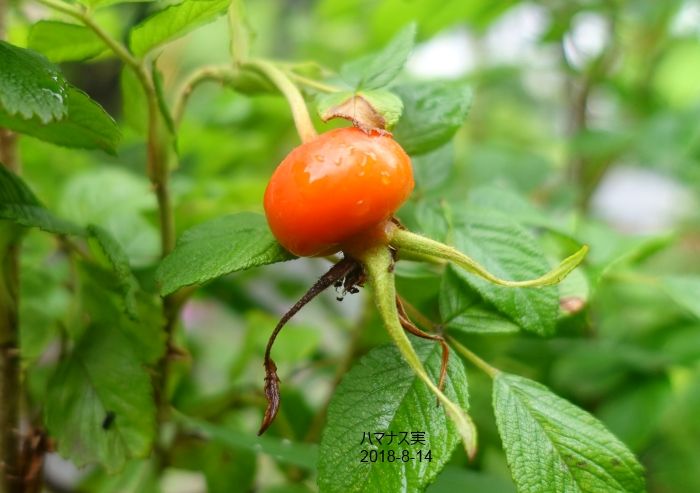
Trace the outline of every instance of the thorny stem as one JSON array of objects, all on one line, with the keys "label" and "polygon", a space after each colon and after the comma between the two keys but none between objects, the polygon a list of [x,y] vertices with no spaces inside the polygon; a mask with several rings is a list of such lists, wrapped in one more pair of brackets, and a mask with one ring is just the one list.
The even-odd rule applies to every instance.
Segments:
[{"label": "thorny stem", "polygon": [[455,350],[469,360],[473,364],[492,378],[495,378],[501,371],[490,365],[455,339],[448,336],[448,340]]},{"label": "thorny stem", "polygon": [[476,429],[471,419],[466,412],[450,400],[433,382],[427,373],[419,357],[412,346],[401,324],[396,304],[396,293],[393,272],[393,259],[390,251],[384,244],[369,249],[362,254],[360,259],[365,269],[379,313],[388,332],[405,360],[415,373],[428,387],[436,396],[455,425],[462,438],[468,457],[473,458],[476,452]]},{"label": "thorny stem", "polygon": [[265,377],[265,385],[264,389],[267,405],[262,423],[257,435],[261,435],[267,430],[274,420],[278,412],[280,403],[279,380],[276,366],[271,357],[271,351],[277,336],[288,321],[302,308],[320,293],[337,282],[345,278],[354,278],[353,273],[358,271],[359,266],[354,259],[346,257],[330,268],[281,318],[272,333],[267,344],[264,357]]},{"label": "thorny stem", "polygon": [[270,80],[285,97],[291,109],[295,125],[301,140],[304,143],[311,141],[317,137],[317,133],[314,127],[305,102],[303,97],[296,85],[292,82],[284,71],[279,68],[273,63],[265,60],[254,59],[246,62],[243,66],[256,71]]}]

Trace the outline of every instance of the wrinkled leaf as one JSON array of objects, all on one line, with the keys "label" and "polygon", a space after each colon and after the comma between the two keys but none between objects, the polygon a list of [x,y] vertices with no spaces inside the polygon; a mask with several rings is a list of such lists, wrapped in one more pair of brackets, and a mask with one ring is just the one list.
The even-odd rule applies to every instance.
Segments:
[{"label": "wrinkled leaf", "polygon": [[201,224],[185,232],[178,241],[174,251],[163,260],[158,269],[157,274],[161,294],[166,295],[184,286],[201,283],[232,272],[291,259],[293,256],[284,250],[276,241],[269,230],[264,216],[248,212],[221,217]]},{"label": "wrinkled leaf", "polygon": [[565,493],[591,492],[595,491],[640,493],[646,491],[643,469],[632,453],[593,416],[554,394],[541,384],[518,376],[500,373],[494,380],[493,401],[498,428],[501,435],[509,465],[519,492],[528,493],[540,493],[544,491],[555,491]]},{"label": "wrinkled leaf", "polygon": [[472,93],[468,86],[463,83],[424,82],[398,86],[392,90],[402,99],[404,107],[402,116],[393,131],[394,137],[410,155],[422,154],[438,148],[448,142],[462,125],[470,109],[472,98]]},{"label": "wrinkled leaf", "polygon": [[[327,425],[321,441],[318,480],[321,491],[328,492],[398,491],[419,492],[433,479],[446,463],[459,441],[459,435],[442,406],[436,406],[435,396],[404,361],[395,346],[385,346],[372,350],[346,375],[334,394],[328,412]],[[468,406],[466,375],[460,359],[453,355],[450,359],[445,387],[446,395],[465,410]],[[414,458],[420,449],[424,454],[430,449],[432,458],[430,462],[423,460],[361,463],[362,450],[398,450],[399,456],[405,448]],[[431,378],[436,381],[440,372],[441,348],[437,343],[411,339]],[[385,437],[379,445],[375,436],[373,444],[361,443],[366,433],[396,433],[390,445]],[[411,432],[425,432],[426,444],[398,444],[401,438],[410,440]]]},{"label": "wrinkled leaf", "polygon": [[48,387],[45,405],[45,418],[46,426],[57,443],[58,452],[80,466],[93,463],[101,463],[110,473],[121,470],[129,458],[145,458],[150,452],[155,433],[155,408],[150,377],[132,349],[128,339],[115,328],[108,324],[90,326],[72,352],[58,367]]}]

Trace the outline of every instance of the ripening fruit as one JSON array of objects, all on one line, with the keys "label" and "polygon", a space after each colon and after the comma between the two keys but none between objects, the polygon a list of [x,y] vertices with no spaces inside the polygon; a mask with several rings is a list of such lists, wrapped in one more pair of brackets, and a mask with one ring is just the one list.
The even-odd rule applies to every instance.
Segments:
[{"label": "ripening fruit", "polygon": [[297,147],[282,161],[273,174],[265,192],[264,205],[268,223],[275,237],[286,249],[299,256],[327,255],[343,249],[344,245],[361,243],[364,236],[371,236],[386,223],[412,192],[414,183],[410,158],[396,141],[389,135],[374,133],[368,134],[354,127],[333,130]]}]

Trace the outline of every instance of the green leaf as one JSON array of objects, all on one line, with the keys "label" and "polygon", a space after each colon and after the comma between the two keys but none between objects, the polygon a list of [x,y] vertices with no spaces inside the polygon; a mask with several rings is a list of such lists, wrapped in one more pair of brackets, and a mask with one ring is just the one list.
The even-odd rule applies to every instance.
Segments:
[{"label": "green leaf", "polygon": [[[14,46],[4,41],[0,41],[0,105],[0,110],[7,115],[21,119],[36,118],[39,122],[46,123],[64,118],[69,112],[66,103],[67,93],[67,83],[58,69],[41,55],[35,52]],[[6,125],[1,121],[0,125]]]},{"label": "green leaf", "polygon": [[663,287],[670,297],[677,303],[695,316],[700,318],[700,276],[667,276],[662,279]]},{"label": "green leaf", "polygon": [[239,213],[218,218],[201,224],[185,232],[178,241],[174,251],[162,261],[156,274],[162,295],[166,295],[184,286],[201,283],[229,273],[267,264],[288,260],[294,257],[278,244],[269,230],[264,217],[260,214],[248,213]]},{"label": "green leaf", "polygon": [[150,377],[134,352],[128,339],[113,326],[107,324],[90,326],[69,357],[60,364],[49,384],[45,405],[45,422],[52,436],[56,440],[59,453],[79,466],[97,462],[110,472],[116,472],[123,468],[129,458],[144,458],[149,454],[155,435],[155,408]]},{"label": "green leaf", "polygon": [[366,56],[343,65],[340,72],[343,79],[353,88],[357,90],[369,90],[383,88],[393,81],[403,68],[415,43],[416,29],[415,23],[411,23],[400,31],[396,35],[381,51],[375,54]]},{"label": "green leaf", "polygon": [[144,55],[154,48],[160,45],[183,35],[202,24],[209,22],[225,12],[231,0],[185,0],[184,2],[168,7],[152,15],[132,29],[130,37],[130,46],[134,53],[139,56]]},{"label": "green leaf", "polygon": [[[515,280],[536,278],[549,270],[549,266],[535,238],[527,231],[504,215],[475,212],[456,214],[453,220],[454,234],[454,244],[457,249],[468,254],[497,276],[503,279]],[[559,309],[558,291],[556,287],[516,288],[499,286],[458,269],[457,273],[486,300],[524,329],[542,335],[553,334]]]},{"label": "green leaf", "polygon": [[48,232],[59,234],[72,234],[79,235],[83,233],[79,227],[56,217],[42,205],[26,184],[16,175],[0,163],[0,219],[8,220],[20,225],[28,227],[36,227]]},{"label": "green leaf", "polygon": [[[165,353],[166,339],[163,329],[164,325],[161,302],[156,296],[139,289],[135,279],[127,281],[111,270],[106,270],[96,265],[83,262],[79,264],[82,284],[82,306],[85,314],[94,323],[100,326],[110,326],[122,333],[129,343],[133,351],[145,365],[155,365]],[[102,244],[94,247],[111,249],[109,255],[115,256],[112,245],[107,245],[107,233],[103,232],[101,236]],[[113,257],[106,262],[117,261]],[[122,276],[127,277],[126,273],[122,272]]]},{"label": "green leaf", "polygon": [[519,331],[518,325],[486,304],[472,288],[450,267],[444,273],[440,290],[439,304],[441,319],[446,328],[464,332],[479,333],[510,333]]},{"label": "green leaf", "polygon": [[318,454],[316,446],[312,444],[296,443],[269,436],[258,436],[242,432],[238,429],[234,429],[200,420],[176,413],[174,419],[186,428],[196,432],[205,434],[211,441],[236,450],[250,450],[268,455],[280,463],[294,465],[310,470],[315,469]]},{"label": "green leaf", "polygon": [[395,94],[385,90],[374,90],[357,92],[345,91],[323,95],[318,98],[317,103],[319,115],[324,122],[338,117],[352,121],[354,125],[364,129],[389,129],[395,125],[401,114],[403,103]]},{"label": "green leaf", "polygon": [[540,493],[544,491],[555,491],[563,493],[598,492],[620,492],[639,493],[646,491],[643,469],[631,452],[594,417],[565,400],[553,394],[541,384],[518,376],[499,373],[494,380],[493,401],[498,428],[502,438],[508,462],[519,492],[526,493]]},{"label": "green leaf", "polygon": [[115,274],[119,282],[121,292],[123,296],[126,312],[131,318],[137,318],[136,295],[139,289],[139,284],[132,272],[128,257],[126,253],[118,242],[108,231],[97,225],[91,225],[87,227],[91,249],[96,255],[103,258],[108,266]]},{"label": "green leaf", "polygon": [[393,132],[395,139],[403,146],[407,153],[414,155],[426,153],[447,143],[454,135],[464,122],[470,108],[472,99],[472,92],[465,83],[423,82],[399,86],[393,89],[403,101],[404,107],[403,114]]},{"label": "green leaf", "polygon": [[33,24],[30,28],[28,36],[28,47],[40,52],[53,62],[78,61],[87,60],[103,53],[106,49],[104,42],[90,29],[84,26],[57,21],[49,21],[43,20]]},{"label": "green leaf", "polygon": [[[396,347],[384,346],[371,351],[346,375],[333,396],[328,411],[327,425],[320,444],[318,481],[321,491],[348,493],[366,491],[393,491],[418,492],[431,482],[449,459],[460,438],[442,406],[436,406],[435,396],[404,361]],[[450,358],[445,388],[446,395],[465,410],[468,406],[468,399],[466,375],[460,359],[454,355]],[[362,450],[394,450],[400,456],[406,449],[414,458],[419,450],[431,451],[432,461],[380,462],[361,463]],[[440,344],[414,339],[412,341],[431,378],[438,381],[441,359]],[[402,438],[410,440],[411,432],[425,432],[426,444],[398,444]],[[387,433],[381,445],[377,443],[375,434],[373,444],[368,443],[365,433]],[[397,435],[389,445],[389,432]]]},{"label": "green leaf", "polygon": [[67,108],[67,112],[61,120],[45,123],[38,117],[27,119],[17,118],[12,116],[0,108],[0,125],[54,144],[69,147],[91,149],[101,149],[109,153],[114,154],[121,137],[119,129],[109,114],[98,104],[81,91],[68,85],[64,97]]}]

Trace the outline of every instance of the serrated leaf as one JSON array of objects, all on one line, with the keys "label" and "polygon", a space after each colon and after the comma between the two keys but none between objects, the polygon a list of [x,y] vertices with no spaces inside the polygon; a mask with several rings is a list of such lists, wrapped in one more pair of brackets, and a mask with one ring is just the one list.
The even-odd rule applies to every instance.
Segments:
[{"label": "serrated leaf", "polygon": [[662,279],[663,287],[670,297],[681,306],[700,319],[700,276],[667,276]]},{"label": "serrated leaf", "polygon": [[[512,280],[535,279],[550,269],[539,244],[532,235],[506,216],[500,214],[474,211],[470,212],[463,211],[453,216],[453,230],[454,246],[474,259],[499,278]],[[499,286],[458,269],[456,273],[478,292],[487,301],[527,331],[543,335],[551,335],[554,331],[559,308],[558,291],[556,287],[518,288]]]},{"label": "serrated leaf", "polygon": [[439,306],[442,323],[448,329],[473,333],[511,333],[520,331],[518,325],[508,318],[486,304],[472,288],[450,267],[444,273],[440,289]]},{"label": "serrated leaf", "polygon": [[407,153],[414,155],[422,154],[438,148],[448,142],[462,125],[470,109],[472,98],[472,92],[465,83],[423,82],[398,86],[392,89],[402,100],[404,105],[403,113],[393,132],[394,138],[403,146]]},{"label": "serrated leaf", "polygon": [[322,95],[318,100],[317,104],[320,117],[325,122],[335,118],[341,118],[352,121],[354,125],[366,131],[373,129],[389,129],[395,125],[401,114],[403,103],[397,96],[387,90],[375,90],[371,91],[352,92],[346,91]]},{"label": "serrated leaf", "polygon": [[28,47],[41,53],[54,62],[77,61],[87,60],[101,54],[107,49],[103,41],[90,29],[84,26],[57,21],[41,20],[30,27],[28,38]]},{"label": "serrated leaf", "polygon": [[[418,492],[431,482],[449,459],[460,438],[442,406],[436,406],[435,396],[403,360],[397,348],[393,346],[384,346],[371,351],[346,375],[333,396],[328,411],[327,425],[320,444],[318,481],[321,491],[329,493],[336,492],[391,491]],[[468,406],[466,375],[460,359],[453,355],[450,359],[444,393],[465,410]],[[361,463],[361,450],[391,450],[407,449],[414,458],[418,450],[431,451],[432,461],[382,462]],[[436,381],[440,372],[441,349],[439,344],[413,339],[413,344],[430,377]],[[414,431],[425,432],[426,444],[398,445],[402,432],[409,434]],[[366,432],[373,433],[397,433],[390,445],[385,437],[382,444],[361,443]]]},{"label": "serrated leaf", "polygon": [[231,0],[185,0],[184,2],[168,7],[154,14],[133,28],[130,35],[130,46],[133,52],[139,56],[144,55],[157,46],[183,35],[202,24],[209,22],[225,12]]},{"label": "serrated leaf", "polygon": [[[66,102],[67,94],[67,84],[60,71],[43,56],[33,51],[17,47],[0,40],[0,103],[0,108],[6,115],[20,119],[29,119],[34,118],[43,123],[61,119],[67,115],[68,111]],[[6,125],[0,121],[0,125]]]},{"label": "serrated leaf", "polygon": [[515,488],[511,481],[506,477],[483,471],[476,471],[462,467],[448,465],[445,469],[438,477],[436,481],[427,488],[427,493],[454,493],[455,491],[493,493],[515,493]]},{"label": "serrated leaf", "polygon": [[554,491],[562,493],[601,492],[617,492],[640,493],[645,491],[643,469],[632,453],[593,416],[554,394],[541,384],[518,376],[499,373],[494,380],[493,401],[497,425],[502,438],[508,462],[519,492],[526,493],[540,493],[544,491]]},{"label": "serrated leaf", "polygon": [[0,108],[0,125],[45,141],[59,145],[69,147],[91,149],[101,149],[109,153],[115,153],[121,134],[115,122],[107,112],[98,104],[81,91],[69,85],[66,90],[65,101],[67,108],[67,112],[61,120],[44,123],[37,117],[29,119],[17,118],[12,116]]},{"label": "serrated leaf", "polygon": [[36,227],[48,232],[59,234],[82,234],[82,230],[76,226],[55,216],[43,206],[25,183],[17,176],[0,163],[0,219],[8,220],[26,227]]},{"label": "serrated leaf", "polygon": [[132,349],[128,339],[115,328],[109,325],[92,325],[87,330],[69,357],[60,364],[52,378],[48,387],[45,405],[45,423],[52,436],[56,440],[58,452],[80,466],[98,462],[109,472],[116,472],[123,468],[129,458],[144,458],[150,453],[155,434],[155,408],[150,377]]},{"label": "serrated leaf", "polygon": [[340,71],[342,77],[354,90],[367,90],[383,88],[393,81],[403,68],[415,42],[416,30],[416,23],[411,23],[400,31],[396,35],[381,51],[375,54],[369,55],[343,65]]},{"label": "serrated leaf", "polygon": [[184,286],[201,283],[232,272],[291,259],[293,256],[282,248],[272,235],[263,216],[255,213],[239,213],[218,218],[201,224],[185,232],[178,241],[173,252],[164,259],[158,268],[157,277],[162,295],[166,295]]}]

